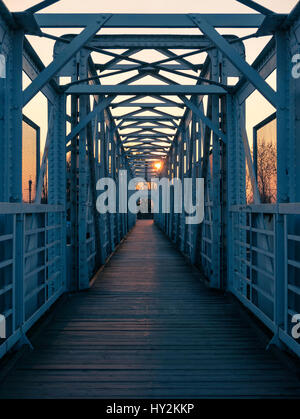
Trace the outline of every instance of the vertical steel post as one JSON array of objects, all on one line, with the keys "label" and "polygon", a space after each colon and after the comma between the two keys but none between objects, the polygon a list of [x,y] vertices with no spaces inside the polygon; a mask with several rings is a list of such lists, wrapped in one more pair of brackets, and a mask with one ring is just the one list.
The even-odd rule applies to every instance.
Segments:
[{"label": "vertical steel post", "polygon": [[[291,60],[288,33],[287,31],[280,30],[275,33],[277,56],[277,156],[277,203],[283,203],[290,202],[290,179],[292,168],[290,157],[293,152],[293,138],[290,131],[290,108]],[[277,214],[275,220],[276,220],[275,235],[276,239],[275,248],[275,278],[274,301],[274,321],[277,328],[284,328],[284,321],[286,309],[284,302],[284,297],[285,293],[284,284],[285,270],[283,254],[284,254],[284,216],[281,214]]]},{"label": "vertical steel post", "polygon": [[227,116],[226,121],[226,132],[227,136],[230,140],[227,145],[227,171],[226,175],[227,179],[227,227],[228,231],[227,238],[228,236],[227,245],[227,279],[226,288],[230,290],[234,288],[234,246],[233,217],[231,210],[231,206],[237,203],[237,197],[236,197],[238,174],[236,168],[236,150],[238,142],[237,133],[237,123],[235,117],[236,105],[236,101],[233,96],[228,94],[226,98],[226,112]]},{"label": "vertical steel post", "polygon": [[[210,286],[214,288],[221,288],[221,280],[220,275],[221,271],[220,260],[220,252],[222,244],[221,241],[221,192],[220,188],[221,182],[221,167],[220,162],[221,155],[220,140],[218,136],[213,133],[213,172],[212,177],[213,199],[212,217],[213,221],[212,250],[212,276],[210,279]],[[218,82],[220,77],[219,70],[220,63],[218,50],[216,49],[211,53],[212,69],[211,79]],[[212,122],[219,127],[220,108],[219,107],[219,97],[215,95],[212,98]]]},{"label": "vertical steel post", "polygon": [[[79,256],[78,254],[79,264],[79,289],[81,290],[89,288],[89,282],[87,260],[87,210],[88,174],[87,167],[88,163],[87,154],[87,129],[86,127],[79,133],[79,149],[78,164],[79,168],[78,193],[78,247]],[[79,75],[80,79],[86,79],[88,74],[87,67],[87,59],[86,54],[81,51],[80,54]],[[81,121],[85,117],[88,111],[88,106],[89,96],[81,96],[79,102],[79,116]]]},{"label": "vertical steel post", "polygon": [[22,106],[22,79],[23,57],[23,50],[24,32],[21,30],[15,30],[12,36],[12,63],[11,74],[7,74],[10,79],[11,93],[10,128],[10,145],[11,145],[9,158],[10,170],[9,169],[11,183],[10,198],[9,197],[10,202],[22,202]]},{"label": "vertical steel post", "polygon": [[[65,210],[66,206],[66,146],[65,142],[66,132],[66,99],[64,93],[57,96],[54,106],[54,118],[50,118],[50,107],[48,111],[48,122],[54,126],[52,128],[49,124],[48,129],[52,132],[52,137],[50,143],[48,155],[48,203],[54,205],[61,205]],[[53,246],[48,250],[49,254],[54,255],[59,257],[59,261],[55,264],[49,267],[48,278],[54,276],[53,283],[47,285],[53,290],[51,292],[57,291],[61,286],[66,287],[66,211],[63,211],[63,214],[53,213],[48,213],[48,225],[61,225],[60,230],[56,229],[50,230],[48,234],[49,243],[58,242],[59,246]],[[53,275],[59,270],[60,276]]]},{"label": "vertical steel post", "polygon": [[24,221],[25,214],[16,214],[15,218],[14,229],[15,238],[14,241],[14,253],[15,257],[14,264],[14,271],[13,275],[14,279],[13,295],[14,315],[14,323],[13,328],[15,330],[23,325],[25,318],[24,295],[24,250],[25,246]]}]

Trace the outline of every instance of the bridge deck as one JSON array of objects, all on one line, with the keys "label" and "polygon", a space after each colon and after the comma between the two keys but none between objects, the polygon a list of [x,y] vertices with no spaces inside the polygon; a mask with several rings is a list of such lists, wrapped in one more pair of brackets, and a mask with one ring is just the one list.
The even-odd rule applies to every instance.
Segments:
[{"label": "bridge deck", "polygon": [[138,221],[137,225],[114,256],[90,291],[70,297],[66,303],[58,309],[53,320],[33,341],[34,351],[24,355],[14,370],[1,386],[0,397],[57,398],[61,397],[134,398],[144,397],[183,398],[243,396],[258,397],[300,396],[300,384],[293,372],[286,368],[274,354],[266,351],[255,331],[241,315],[237,304],[221,294],[208,289],[199,280],[198,276],[151,221]]}]

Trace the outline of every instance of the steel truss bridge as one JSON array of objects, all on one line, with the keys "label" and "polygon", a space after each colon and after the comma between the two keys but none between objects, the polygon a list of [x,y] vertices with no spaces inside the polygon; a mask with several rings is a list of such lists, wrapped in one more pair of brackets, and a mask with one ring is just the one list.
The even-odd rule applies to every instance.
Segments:
[{"label": "steel truss bridge", "polygon": [[[300,340],[292,336],[295,315],[300,313],[300,131],[299,107],[300,80],[292,77],[293,57],[299,53],[300,27],[300,3],[288,14],[278,14],[250,0],[241,0],[251,14],[71,14],[44,13],[42,9],[56,2],[47,0],[23,12],[13,13],[0,1],[0,156],[0,311],[6,322],[6,339],[0,339],[0,357],[6,360],[15,349],[32,340],[34,348],[0,386],[3,397],[48,396],[134,397],[236,395],[299,396],[300,384],[261,343],[242,315],[263,326],[275,352],[281,350],[296,358],[300,355]],[[117,181],[120,170],[128,170],[128,182],[136,176],[148,179],[158,174],[152,163],[164,162],[160,177],[205,178],[205,218],[201,225],[186,225],[184,213],[154,214],[154,221],[136,221],[136,214],[99,214],[96,207],[98,178],[109,177]],[[275,123],[275,152],[276,180],[276,199],[267,203],[262,199],[257,132],[271,122]],[[258,92],[274,109],[273,114],[256,127],[253,143],[249,138],[247,99]],[[44,146],[40,146],[41,124],[23,109],[34,101],[41,94],[47,104],[47,133]],[[45,67],[29,40],[36,37],[53,41],[53,61]],[[270,36],[270,40],[251,65],[246,60],[246,40]],[[25,128],[32,131],[37,144],[28,158]],[[57,311],[57,317],[34,339],[34,329]],[[24,169],[30,159],[36,175],[24,185]],[[242,38],[231,33],[242,28],[250,33]],[[266,80],[276,74],[276,87]],[[211,382],[206,369],[211,367]],[[250,202],[246,190],[251,190]]]}]

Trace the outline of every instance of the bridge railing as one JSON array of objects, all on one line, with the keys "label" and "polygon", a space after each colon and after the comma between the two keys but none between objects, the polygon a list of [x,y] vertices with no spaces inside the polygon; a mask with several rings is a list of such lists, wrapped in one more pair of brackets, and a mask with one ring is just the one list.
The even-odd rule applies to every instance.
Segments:
[{"label": "bridge railing", "polygon": [[300,313],[300,204],[290,204],[268,204],[231,207],[230,219],[232,240],[229,244],[228,260],[229,266],[228,287],[244,305],[248,307],[274,334],[300,356],[300,340],[292,336],[292,331],[294,326],[293,317]]},{"label": "bridge railing", "polygon": [[5,316],[6,330],[6,339],[0,339],[0,358],[23,337],[26,332],[45,312],[59,297],[65,290],[66,286],[65,273],[65,215],[63,206],[53,205],[44,205],[9,203],[0,203],[0,313]]}]

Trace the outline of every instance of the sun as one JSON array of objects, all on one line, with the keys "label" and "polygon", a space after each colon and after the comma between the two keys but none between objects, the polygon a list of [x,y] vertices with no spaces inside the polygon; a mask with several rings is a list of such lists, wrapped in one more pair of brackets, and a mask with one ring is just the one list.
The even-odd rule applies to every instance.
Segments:
[{"label": "sun", "polygon": [[162,167],[162,163],[160,162],[156,162],[154,165],[155,169],[160,170],[161,170]]}]

